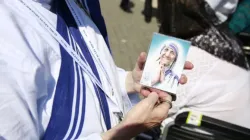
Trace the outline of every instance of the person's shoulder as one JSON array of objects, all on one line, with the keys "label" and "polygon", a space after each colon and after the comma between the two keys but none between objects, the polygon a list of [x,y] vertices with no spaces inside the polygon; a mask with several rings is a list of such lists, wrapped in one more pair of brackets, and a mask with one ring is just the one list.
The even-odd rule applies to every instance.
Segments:
[{"label": "person's shoulder", "polygon": [[[42,65],[43,61],[48,60],[48,58],[55,60],[55,56],[60,56],[60,51],[58,43],[55,40],[41,25],[25,6],[21,4],[19,0],[4,0],[0,5],[0,16],[1,20],[0,25],[0,48],[1,52],[2,60],[14,66],[18,63],[30,64],[26,67],[33,66],[31,67]],[[46,9],[36,3],[31,1],[34,6],[41,12],[46,11]],[[54,21],[54,25],[56,26],[56,21]],[[48,19],[53,20],[52,17]],[[45,13],[45,16],[49,15]],[[53,51],[53,56],[51,55]]]},{"label": "person's shoulder", "polygon": [[[23,25],[21,29],[23,29],[24,26],[28,26],[39,29],[41,25],[37,22],[36,23],[36,18],[32,12],[22,3],[18,0],[4,0],[1,2],[0,0],[0,9],[1,21],[2,27],[8,26],[9,24],[9,22],[15,23],[17,25]],[[36,11],[40,13],[50,22],[52,26],[56,27],[57,20],[57,16],[53,13],[46,9],[44,5],[40,3],[32,1],[29,1],[30,5],[28,5],[32,7],[37,10]]]}]

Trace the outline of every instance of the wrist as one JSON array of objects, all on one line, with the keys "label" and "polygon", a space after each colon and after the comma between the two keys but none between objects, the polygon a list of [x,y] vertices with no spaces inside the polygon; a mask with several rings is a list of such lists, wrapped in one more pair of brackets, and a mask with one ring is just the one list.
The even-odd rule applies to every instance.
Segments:
[{"label": "wrist", "polygon": [[132,71],[128,71],[126,78],[126,80],[125,85],[126,83],[125,87],[126,85],[126,90],[128,94],[131,93],[135,93],[136,92],[134,86],[135,83],[134,82],[133,78]]},{"label": "wrist", "polygon": [[123,140],[129,140],[133,138],[134,137],[139,134],[139,129],[135,126],[127,124],[123,122],[122,122],[116,126],[108,131],[102,134],[101,136],[103,140],[118,140],[116,139]]}]

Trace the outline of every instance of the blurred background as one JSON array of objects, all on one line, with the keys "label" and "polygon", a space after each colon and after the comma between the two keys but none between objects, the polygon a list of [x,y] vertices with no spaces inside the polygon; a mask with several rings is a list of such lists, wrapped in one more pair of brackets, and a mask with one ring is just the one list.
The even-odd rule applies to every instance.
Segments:
[{"label": "blurred background", "polygon": [[134,66],[139,53],[143,51],[147,52],[148,48],[150,44],[153,32],[158,32],[159,26],[157,21],[156,14],[157,0],[152,1],[153,12],[151,21],[146,22],[143,13],[144,6],[145,0],[135,0],[130,2],[131,7],[133,7],[131,12],[126,12],[122,10],[119,6],[122,0],[100,0],[102,11],[106,24],[108,32],[109,37],[110,45],[112,49],[113,55],[117,65],[118,66],[127,70],[131,70]]},{"label": "blurred background", "polygon": [[[147,52],[150,44],[153,32],[158,32],[160,25],[160,19],[164,19],[164,15],[161,16],[159,13],[172,12],[170,9],[165,11],[163,10],[164,4],[157,4],[160,3],[165,3],[165,0],[104,0],[100,0],[101,7],[102,11],[106,24],[108,32],[110,45],[113,53],[114,59],[117,65],[118,66],[127,70],[131,70],[134,66],[137,58],[140,52]],[[247,16],[247,11],[249,11],[249,7],[250,0],[239,0],[242,4],[238,7],[233,16],[228,18],[229,24],[230,29],[234,32],[243,43],[245,54],[246,52],[248,59],[250,55],[250,50],[249,45],[245,45],[249,43],[249,37],[250,27],[244,27],[249,25],[249,16]],[[190,23],[185,23],[186,19],[179,19],[180,26],[178,25],[180,31],[183,30],[189,31],[185,27],[189,27]],[[178,36],[181,38],[189,38],[194,35],[190,32],[190,36],[183,36],[176,34],[169,34],[173,36]],[[171,17],[165,21],[166,25],[172,21]],[[162,33],[168,34],[170,30],[163,29]],[[196,20],[199,21],[199,19]]]}]

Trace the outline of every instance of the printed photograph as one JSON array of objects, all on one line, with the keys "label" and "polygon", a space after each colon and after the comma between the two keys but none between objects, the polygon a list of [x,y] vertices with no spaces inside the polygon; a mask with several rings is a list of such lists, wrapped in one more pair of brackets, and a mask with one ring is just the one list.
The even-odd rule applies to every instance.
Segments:
[{"label": "printed photograph", "polygon": [[191,43],[188,41],[168,36],[156,33],[154,33],[153,36],[152,40],[148,53],[148,55],[141,81],[141,84],[148,87],[152,87],[158,89],[169,92],[169,93],[176,94],[176,91],[179,84],[179,80],[183,70],[186,59]]}]

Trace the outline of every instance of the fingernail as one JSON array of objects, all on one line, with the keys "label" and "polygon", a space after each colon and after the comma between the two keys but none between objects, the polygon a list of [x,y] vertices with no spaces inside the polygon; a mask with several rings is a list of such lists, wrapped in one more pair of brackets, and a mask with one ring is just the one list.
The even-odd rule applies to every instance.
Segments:
[{"label": "fingernail", "polygon": [[190,62],[192,68],[193,67],[195,66],[191,63]]},{"label": "fingernail", "polygon": [[170,95],[168,95],[161,100],[165,101],[169,101],[172,102],[172,96]]},{"label": "fingernail", "polygon": [[184,76],[182,74],[181,77],[179,81],[179,83],[183,83],[184,81]]},{"label": "fingernail", "polygon": [[183,75],[182,75],[180,80],[182,84],[187,82],[187,77]]},{"label": "fingernail", "polygon": [[169,94],[168,96],[168,100],[169,98],[171,102],[173,99],[172,100],[172,95]]}]

